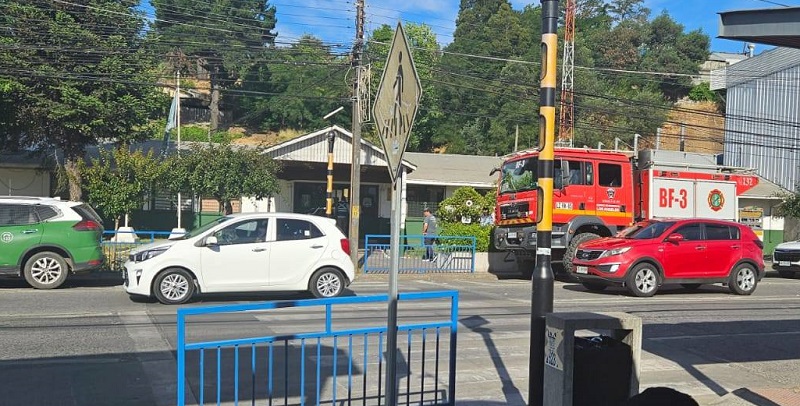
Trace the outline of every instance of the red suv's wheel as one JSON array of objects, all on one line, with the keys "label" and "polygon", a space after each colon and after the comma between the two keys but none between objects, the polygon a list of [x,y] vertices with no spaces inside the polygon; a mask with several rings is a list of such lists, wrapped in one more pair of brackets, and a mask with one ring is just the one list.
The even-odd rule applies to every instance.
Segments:
[{"label": "red suv's wheel", "polygon": [[638,297],[649,297],[654,295],[658,289],[660,282],[660,275],[657,268],[652,263],[639,263],[627,272],[626,281],[626,285],[631,294]]},{"label": "red suv's wheel", "polygon": [[756,287],[758,280],[756,272],[753,266],[749,264],[739,264],[734,268],[729,277],[729,283],[728,281],[729,288],[734,294],[741,295],[748,295],[752,294]]}]

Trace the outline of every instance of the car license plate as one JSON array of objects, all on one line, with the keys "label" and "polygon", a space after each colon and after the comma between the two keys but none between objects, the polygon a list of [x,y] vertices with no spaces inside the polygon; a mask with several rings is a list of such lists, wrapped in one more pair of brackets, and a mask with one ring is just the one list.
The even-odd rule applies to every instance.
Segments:
[{"label": "car license plate", "polygon": [[510,232],[507,234],[507,238],[510,239],[514,239],[518,238],[517,236],[517,232]]},{"label": "car license plate", "polygon": [[576,269],[576,273],[583,274],[588,274],[588,267],[584,266],[577,266]]},{"label": "car license plate", "polygon": [[791,265],[790,261],[779,261],[779,266],[791,266]]}]

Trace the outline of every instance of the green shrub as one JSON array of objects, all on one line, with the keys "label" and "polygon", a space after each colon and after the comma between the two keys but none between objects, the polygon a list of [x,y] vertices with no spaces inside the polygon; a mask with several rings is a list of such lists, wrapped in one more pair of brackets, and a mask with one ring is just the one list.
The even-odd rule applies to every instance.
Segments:
[{"label": "green shrub", "polygon": [[[468,224],[456,223],[442,223],[439,231],[439,235],[444,236],[451,236],[472,237],[476,237],[476,252],[484,252],[488,251],[492,227],[485,226],[481,226],[477,223]],[[446,237],[442,237],[438,239],[440,245],[457,244],[462,245],[466,242],[461,239],[456,239],[448,241]]]},{"label": "green shrub", "polygon": [[[181,140],[184,141],[209,142],[208,128],[193,126],[181,126]],[[226,131],[216,131],[211,133],[211,137],[210,141],[214,143],[226,143],[239,137]],[[171,139],[177,142],[177,133],[174,128],[171,133]]]}]

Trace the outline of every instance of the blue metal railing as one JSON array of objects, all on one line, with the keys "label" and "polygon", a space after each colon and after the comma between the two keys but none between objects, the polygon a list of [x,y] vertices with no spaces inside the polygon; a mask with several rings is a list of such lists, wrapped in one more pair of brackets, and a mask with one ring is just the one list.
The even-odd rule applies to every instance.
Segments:
[{"label": "blue metal railing", "polygon": [[[252,304],[181,308],[177,312],[177,405],[186,405],[187,389],[191,391],[200,406],[210,397],[216,405],[233,403],[299,405],[329,403],[372,405],[385,403],[385,381],[384,367],[386,325],[357,325],[365,319],[342,317],[341,326],[334,322],[334,309],[345,307],[352,312],[359,312],[371,304],[379,305],[388,302],[388,295],[269,302]],[[406,405],[414,404],[454,405],[458,306],[458,291],[402,293],[398,295],[398,304],[436,300],[450,300],[447,313],[433,310],[442,320],[398,324],[398,402],[405,400]],[[293,322],[300,324],[316,320],[308,315],[276,316],[277,325],[262,321],[279,312],[324,306],[324,324],[319,330],[256,337],[219,339],[187,342],[187,317],[198,317],[199,332],[191,335],[207,335],[210,331],[225,332],[209,327],[210,320],[227,325],[248,316],[255,317],[247,326],[262,330],[269,327],[281,328]],[[442,351],[443,340],[449,340],[449,348]],[[341,375],[346,375],[346,383],[336,378]],[[431,312],[430,302],[426,302],[425,310]],[[324,380],[332,380],[326,388]],[[186,372],[195,368],[194,375]]]},{"label": "blue metal railing", "polygon": [[173,233],[169,231],[116,231],[112,230],[110,231],[104,231],[101,240],[101,244],[108,266],[114,271],[120,271],[131,250],[139,246],[153,242],[157,239],[166,239]]},{"label": "blue metal railing", "polygon": [[[401,239],[400,250],[401,256],[399,272],[404,273],[473,273],[475,268],[476,237],[470,236],[437,236],[436,243],[430,246],[433,252],[433,261],[429,257],[428,248],[425,244],[424,235],[403,235]],[[388,273],[390,266],[390,252],[389,235],[366,235],[364,263],[363,267],[364,273]]]}]

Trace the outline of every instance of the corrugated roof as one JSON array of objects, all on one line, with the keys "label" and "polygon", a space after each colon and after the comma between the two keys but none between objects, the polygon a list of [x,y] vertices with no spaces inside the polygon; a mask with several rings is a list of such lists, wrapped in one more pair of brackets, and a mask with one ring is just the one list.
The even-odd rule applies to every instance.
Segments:
[{"label": "corrugated roof", "polygon": [[408,184],[433,185],[464,186],[483,188],[495,188],[496,176],[488,175],[492,169],[500,166],[502,162],[501,157],[482,156],[407,152],[404,157],[417,166],[417,170],[408,175],[407,180]]},{"label": "corrugated roof", "polygon": [[729,66],[726,71],[726,87],[730,88],[740,84],[760,79],[778,72],[797,66],[800,62],[800,49],[788,48],[776,48],[765,52],[758,55]]},{"label": "corrugated roof", "polygon": [[760,176],[758,177],[759,183],[754,187],[743,193],[740,197],[763,199],[781,199],[778,195],[791,192],[784,188]]}]

